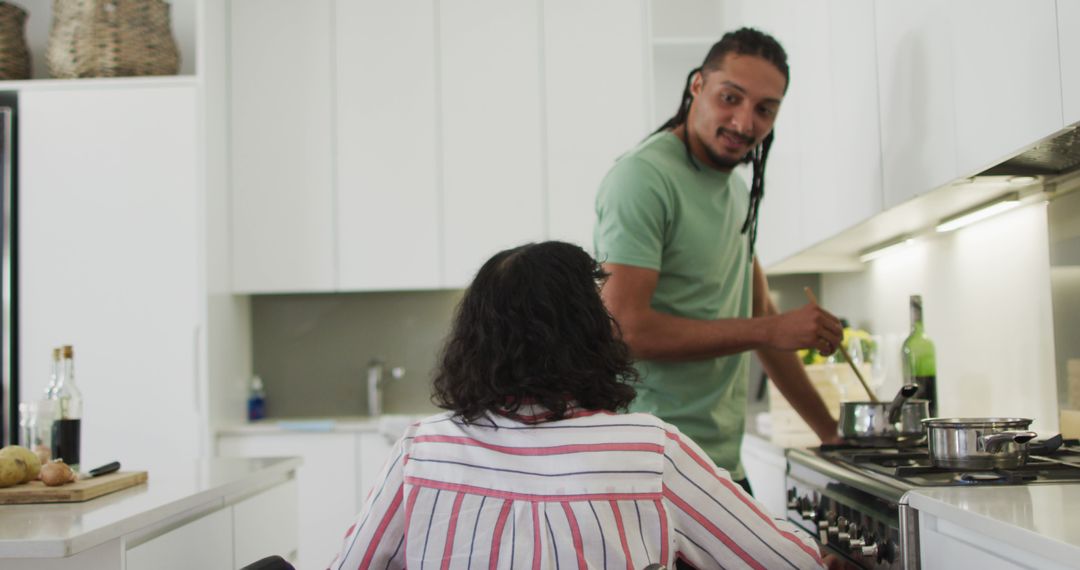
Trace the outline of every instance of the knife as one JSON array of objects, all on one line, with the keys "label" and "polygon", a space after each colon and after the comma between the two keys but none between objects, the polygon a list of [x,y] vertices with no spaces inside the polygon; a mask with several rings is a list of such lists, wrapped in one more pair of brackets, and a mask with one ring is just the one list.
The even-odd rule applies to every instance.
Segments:
[{"label": "knife", "polygon": [[87,479],[115,472],[120,469],[120,464],[118,461],[114,461],[93,469],[87,472],[79,472],[78,477],[79,480]]}]

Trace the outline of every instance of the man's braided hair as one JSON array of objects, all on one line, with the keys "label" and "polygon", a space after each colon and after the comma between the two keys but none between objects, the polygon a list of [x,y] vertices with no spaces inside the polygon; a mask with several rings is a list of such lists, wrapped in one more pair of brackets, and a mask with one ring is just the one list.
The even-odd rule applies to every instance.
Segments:
[{"label": "man's braided hair", "polygon": [[[722,65],[725,57],[730,53],[760,57],[775,65],[785,78],[785,91],[790,78],[786,52],[776,39],[769,35],[751,28],[741,28],[726,34],[711,47],[702,65],[691,70],[687,77],[677,113],[659,127],[653,134],[677,128],[685,124],[693,98],[690,88],[694,75],[701,72],[702,74],[719,69]],[[757,233],[757,226],[760,204],[764,194],[764,181],[766,161],[774,138],[774,133],[770,132],[758,147],[754,148],[743,161],[752,163],[753,175],[751,186],[750,205],[740,233],[748,234],[750,258],[752,262]],[[683,140],[688,161],[696,169],[700,168],[692,156],[687,135]]]}]

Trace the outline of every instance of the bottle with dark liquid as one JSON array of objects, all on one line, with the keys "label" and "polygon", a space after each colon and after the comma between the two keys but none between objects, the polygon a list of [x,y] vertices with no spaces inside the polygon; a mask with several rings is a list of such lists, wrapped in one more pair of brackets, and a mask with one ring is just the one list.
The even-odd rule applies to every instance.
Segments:
[{"label": "bottle with dark liquid", "polygon": [[911,332],[902,345],[902,357],[903,375],[906,383],[914,383],[920,388],[914,397],[928,400],[931,418],[937,416],[936,367],[935,347],[930,338],[926,336],[924,328],[922,302],[921,295],[911,295],[910,300],[911,322]]},{"label": "bottle with dark liquid", "polygon": [[77,472],[80,464],[80,448],[82,405],[82,396],[75,383],[73,348],[66,344],[62,349],[62,365],[56,388],[53,392],[56,403],[56,418],[53,424],[52,437],[52,457],[61,459]]}]

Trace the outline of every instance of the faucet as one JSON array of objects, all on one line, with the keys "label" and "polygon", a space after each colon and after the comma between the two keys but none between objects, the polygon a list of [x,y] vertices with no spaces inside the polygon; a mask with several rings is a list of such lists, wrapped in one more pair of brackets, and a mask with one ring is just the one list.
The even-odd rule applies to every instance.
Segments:
[{"label": "faucet", "polygon": [[[370,417],[376,417],[382,414],[382,388],[388,380],[385,377],[385,372],[386,366],[384,361],[378,358],[373,358],[368,362],[367,379],[368,413]],[[402,367],[394,367],[390,369],[390,377],[393,379],[399,379],[403,377],[406,370]]]}]

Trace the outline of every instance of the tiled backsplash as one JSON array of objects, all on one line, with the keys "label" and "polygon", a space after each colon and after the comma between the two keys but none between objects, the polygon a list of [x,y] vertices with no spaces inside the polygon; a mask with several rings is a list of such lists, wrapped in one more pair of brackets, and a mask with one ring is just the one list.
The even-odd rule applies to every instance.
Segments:
[{"label": "tiled backsplash", "polygon": [[366,372],[369,360],[378,356],[390,366],[403,366],[406,370],[405,378],[389,382],[384,391],[384,413],[425,413],[438,411],[429,399],[431,375],[462,290],[438,291],[303,295],[267,295],[252,297],[252,330],[254,350],[254,370],[263,378],[267,392],[267,412],[269,417],[318,417],[366,414]]}]

